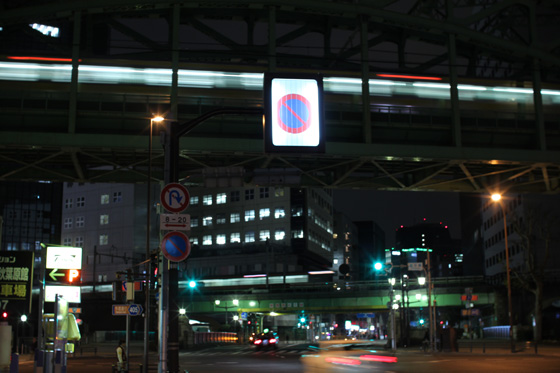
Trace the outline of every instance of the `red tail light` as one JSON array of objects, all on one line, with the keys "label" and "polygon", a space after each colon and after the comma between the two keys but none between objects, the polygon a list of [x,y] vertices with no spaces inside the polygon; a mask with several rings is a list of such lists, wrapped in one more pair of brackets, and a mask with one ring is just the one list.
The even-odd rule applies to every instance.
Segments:
[{"label": "red tail light", "polygon": [[273,338],[269,340],[269,343],[277,343],[277,340]]},{"label": "red tail light", "polygon": [[255,345],[260,344],[262,343],[262,340],[258,339],[256,340],[255,340],[254,344],[257,344]]}]

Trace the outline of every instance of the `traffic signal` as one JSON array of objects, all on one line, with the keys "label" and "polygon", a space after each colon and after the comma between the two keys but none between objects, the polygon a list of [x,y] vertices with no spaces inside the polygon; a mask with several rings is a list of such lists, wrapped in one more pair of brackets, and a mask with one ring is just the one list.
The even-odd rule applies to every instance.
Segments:
[{"label": "traffic signal", "polygon": [[2,314],[2,320],[6,321],[8,318],[8,313],[7,311],[3,311]]},{"label": "traffic signal", "polygon": [[381,271],[384,267],[383,263],[379,262],[375,262],[374,265],[374,269],[377,271]]},{"label": "traffic signal", "polygon": [[152,286],[153,289],[157,289],[159,287],[158,280],[159,280],[158,267],[156,266],[153,271],[153,275],[151,280],[150,282]]}]

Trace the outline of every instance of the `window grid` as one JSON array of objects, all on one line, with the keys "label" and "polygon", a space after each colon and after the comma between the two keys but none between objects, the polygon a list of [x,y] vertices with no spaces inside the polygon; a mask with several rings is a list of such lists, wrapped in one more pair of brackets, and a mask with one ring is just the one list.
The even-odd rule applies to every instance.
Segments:
[{"label": "window grid", "polygon": [[245,222],[254,221],[255,219],[255,210],[248,210],[244,212],[246,213],[245,214],[244,218]]},{"label": "window grid", "polygon": [[108,194],[104,194],[100,196],[100,202],[102,205],[109,204],[109,196]]},{"label": "window grid", "polygon": [[216,197],[216,204],[225,204],[227,201],[227,197],[226,193],[218,193]]}]

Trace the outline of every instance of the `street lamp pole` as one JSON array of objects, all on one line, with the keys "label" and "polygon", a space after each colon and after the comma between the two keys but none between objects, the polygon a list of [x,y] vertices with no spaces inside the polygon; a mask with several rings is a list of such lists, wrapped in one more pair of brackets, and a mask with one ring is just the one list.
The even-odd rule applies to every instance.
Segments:
[{"label": "street lamp pole", "polygon": [[503,213],[504,229],[505,252],[506,262],[506,274],[507,288],[508,304],[509,330],[509,336],[511,348],[511,352],[514,353],[515,351],[515,345],[513,335],[513,324],[512,303],[511,284],[510,265],[509,252],[508,237],[506,211],[501,199],[502,198],[500,194],[493,194],[491,197],[493,201],[498,203]]},{"label": "street lamp pole", "polygon": [[150,119],[148,150],[148,163],[147,186],[147,202],[146,206],[147,210],[146,215],[146,267],[147,265],[146,274],[145,290],[144,327],[144,366],[146,370],[149,362],[149,336],[150,314],[150,282],[151,270],[150,239],[151,217],[152,196],[151,195],[152,171],[152,153],[153,123],[163,122],[164,118],[160,116],[156,116]]},{"label": "street lamp pole", "polygon": [[228,309],[231,308],[238,307],[239,305],[239,300],[237,299],[233,299],[232,303],[234,304],[232,306],[228,306],[227,301],[225,306],[220,306],[221,301],[217,299],[215,301],[215,305],[216,307],[225,309],[225,314],[224,325],[228,325]]}]

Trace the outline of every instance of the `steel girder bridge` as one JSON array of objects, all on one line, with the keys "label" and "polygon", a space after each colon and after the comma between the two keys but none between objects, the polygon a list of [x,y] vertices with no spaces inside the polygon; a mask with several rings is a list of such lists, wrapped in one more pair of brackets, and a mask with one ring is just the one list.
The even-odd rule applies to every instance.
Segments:
[{"label": "steel girder bridge", "polygon": [[[163,151],[158,141],[160,129],[155,128],[153,153],[148,152],[150,118],[157,113],[190,128],[180,142],[180,178],[186,183],[213,185],[220,179],[234,179],[250,184],[287,184],[333,188],[481,192],[494,191],[557,193],[560,185],[560,123],[558,119],[560,90],[560,58],[558,42],[547,37],[558,30],[560,10],[549,1],[365,1],[322,0],[274,1],[156,1],[108,0],[27,2],[16,0],[3,4],[0,14],[0,180],[39,180],[93,182],[147,182],[150,167],[152,181],[163,180]],[[261,114],[262,106],[262,72],[317,72],[325,77],[326,149],[325,154],[264,154]],[[223,115],[203,117],[207,112]]]}]

